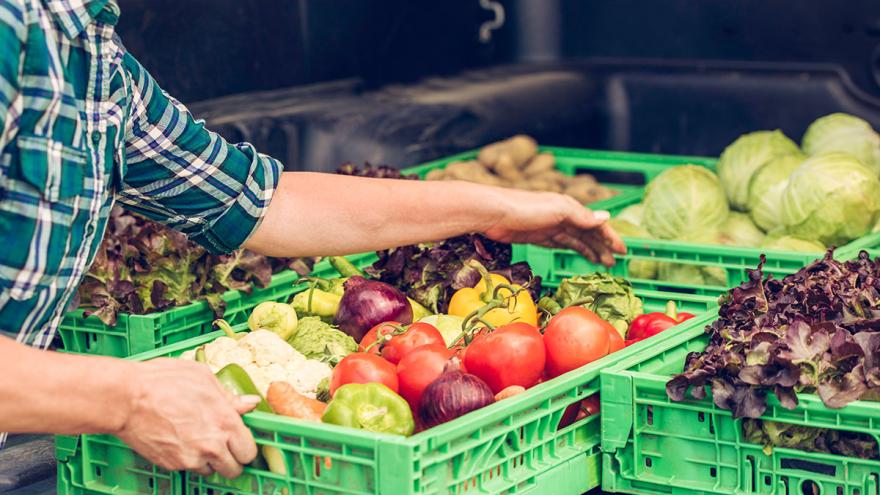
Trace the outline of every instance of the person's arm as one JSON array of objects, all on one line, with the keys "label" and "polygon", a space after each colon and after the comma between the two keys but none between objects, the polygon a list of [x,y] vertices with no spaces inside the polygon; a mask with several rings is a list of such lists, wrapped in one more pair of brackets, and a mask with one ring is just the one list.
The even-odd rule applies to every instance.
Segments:
[{"label": "person's arm", "polygon": [[427,241],[435,241],[466,233],[479,232],[497,240],[512,242],[525,242],[575,249],[594,261],[613,263],[611,252],[623,250],[622,242],[607,226],[608,212],[591,212],[570,197],[552,193],[538,193],[490,187],[465,182],[374,179],[316,173],[284,172],[263,220],[245,247],[269,256],[309,256],[347,254],[370,251]]},{"label": "person's arm", "polygon": [[234,477],[241,472],[241,466],[253,460],[257,453],[250,431],[243,425],[240,415],[254,408],[255,398],[232,396],[225,392],[206,366],[190,361],[163,359],[142,363],[102,357],[67,354],[36,350],[0,335],[0,430],[12,433],[43,433],[72,434],[95,433],[116,435],[149,460],[169,470],[190,469],[206,474],[216,471],[227,477]]},{"label": "person's arm", "polygon": [[606,224],[606,213],[594,215],[569,196],[504,189],[461,182],[434,182],[375,179],[301,172],[282,172],[281,164],[245,143],[231,145],[193,118],[184,106],[162,91],[142,66],[128,53],[122,62],[132,79],[132,108],[126,129],[127,169],[118,199],[127,207],[181,231],[213,253],[225,253],[243,246],[264,254],[288,257],[349,254],[441,239],[467,233],[483,233],[498,241],[527,242],[575,249],[592,260],[613,264],[612,251],[624,251],[622,243]]}]

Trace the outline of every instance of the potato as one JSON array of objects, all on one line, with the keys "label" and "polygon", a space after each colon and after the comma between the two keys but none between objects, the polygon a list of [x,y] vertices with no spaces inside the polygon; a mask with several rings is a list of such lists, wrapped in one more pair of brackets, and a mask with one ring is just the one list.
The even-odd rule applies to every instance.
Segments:
[{"label": "potato", "polygon": [[495,164],[494,169],[495,173],[500,177],[509,181],[515,182],[523,179],[523,176],[519,169],[514,165],[509,155],[503,153],[499,158]]},{"label": "potato", "polygon": [[495,169],[496,166],[501,156],[505,155],[509,156],[514,166],[521,169],[537,152],[537,143],[533,138],[523,135],[518,135],[511,138],[488,145],[482,148],[478,155],[478,160],[488,167]]},{"label": "potato", "polygon": [[435,169],[428,172],[425,177],[425,180],[442,180],[446,177],[446,173],[445,169]]},{"label": "potato", "polygon": [[446,179],[455,179],[491,185],[500,185],[500,180],[485,169],[483,165],[476,161],[454,162],[446,166]]},{"label": "potato", "polygon": [[541,153],[532,158],[526,165],[523,170],[523,174],[530,177],[534,176],[538,176],[548,171],[555,170],[556,166],[555,157],[549,153]]}]

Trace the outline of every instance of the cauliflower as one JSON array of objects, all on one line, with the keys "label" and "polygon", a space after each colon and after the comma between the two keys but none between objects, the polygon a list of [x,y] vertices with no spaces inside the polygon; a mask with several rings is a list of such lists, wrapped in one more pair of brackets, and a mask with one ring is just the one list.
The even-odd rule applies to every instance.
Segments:
[{"label": "cauliflower", "polygon": [[[247,372],[261,394],[265,396],[270,384],[275,381],[289,382],[299,393],[314,399],[319,382],[330,376],[332,371],[329,365],[317,360],[308,359],[276,334],[267,330],[257,330],[246,334],[238,340],[225,336],[219,337],[205,346],[205,359],[214,374],[229,364],[238,364]],[[195,349],[181,354],[181,359],[195,360]]]}]

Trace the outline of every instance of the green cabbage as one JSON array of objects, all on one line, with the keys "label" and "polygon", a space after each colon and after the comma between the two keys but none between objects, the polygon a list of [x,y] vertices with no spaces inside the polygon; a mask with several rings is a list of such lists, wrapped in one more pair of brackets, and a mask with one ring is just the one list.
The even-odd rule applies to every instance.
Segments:
[{"label": "green cabbage", "polygon": [[[728,287],[727,272],[723,267],[680,263],[660,262],[658,266],[657,280],[681,284],[721,287]],[[699,231],[689,235],[682,237],[681,241],[689,243],[701,244],[722,245],[728,242],[726,236],[716,229]]]},{"label": "green cabbage", "polygon": [[727,245],[750,247],[757,247],[762,243],[765,235],[763,231],[757,227],[747,214],[736,212],[731,212],[727,219],[718,228],[720,235],[720,243]]},{"label": "green cabbage", "polygon": [[422,318],[417,321],[427,323],[434,326],[441,334],[447,346],[452,345],[461,334],[462,328],[463,318],[458,316],[443,314],[434,314]]},{"label": "green cabbage", "polygon": [[749,185],[749,195],[748,206],[752,220],[763,230],[769,231],[778,227],[782,224],[780,216],[782,194],[788,183],[788,179],[791,174],[805,159],[805,155],[797,154],[780,155],[770,160],[753,175]]},{"label": "green cabbage", "polygon": [[802,239],[816,240],[826,245],[840,245],[869,232],[874,225],[880,212],[880,180],[875,173],[849,154],[838,152],[830,152],[810,157],[792,173],[782,199],[782,220],[789,234]]},{"label": "green cabbage", "polygon": [[873,129],[869,123],[857,117],[843,113],[834,113],[817,119],[809,126],[802,139],[802,145],[805,152],[811,155],[835,151],[849,153],[874,171],[875,175],[880,175],[880,135]]},{"label": "green cabbage", "polygon": [[[627,270],[627,277],[633,279],[646,279],[651,280],[656,279],[657,273],[657,262],[643,259],[632,259],[628,261]],[[626,219],[622,219],[618,216],[611,219],[609,224],[619,235],[627,237],[646,238],[651,238],[650,234],[642,228]]]},{"label": "green cabbage", "polygon": [[716,175],[706,168],[695,165],[682,165],[665,170],[649,183],[645,191],[643,227],[654,236],[665,239],[675,239],[691,233],[713,229],[717,227],[728,217],[729,209],[724,191]]},{"label": "green cabbage", "polygon": [[615,215],[615,219],[627,221],[637,226],[641,226],[643,222],[644,205],[641,203],[628,206]]},{"label": "green cabbage", "polygon": [[746,134],[741,136],[723,151],[717,165],[718,176],[730,202],[730,206],[739,211],[746,211],[749,198],[749,186],[752,176],[765,164],[777,156],[800,153],[796,144],[778,130],[773,131],[759,131]]},{"label": "green cabbage", "polygon": [[767,240],[763,243],[762,248],[799,252],[812,252],[821,253],[825,251],[825,247],[821,244],[815,241],[805,240],[790,236],[782,236],[769,239],[769,235]]},{"label": "green cabbage", "polygon": [[677,263],[660,263],[658,270],[658,280],[672,283],[694,285],[718,287],[725,287],[729,286],[726,272],[724,268],[713,266],[706,266]]}]

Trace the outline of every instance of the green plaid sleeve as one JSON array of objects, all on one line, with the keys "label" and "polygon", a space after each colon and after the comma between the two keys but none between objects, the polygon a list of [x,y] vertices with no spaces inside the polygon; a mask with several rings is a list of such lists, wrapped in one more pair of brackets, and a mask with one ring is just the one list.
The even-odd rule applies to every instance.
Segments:
[{"label": "green plaid sleeve", "polygon": [[13,122],[18,119],[20,109],[16,109],[14,103],[19,92],[19,87],[18,83],[24,44],[26,37],[26,28],[23,17],[23,9],[17,2],[5,1],[0,3],[0,151],[4,148],[10,138],[11,130],[16,127]]},{"label": "green plaid sleeve", "polygon": [[259,153],[248,143],[230,144],[218,135],[206,129],[203,122],[195,120],[185,107],[162,90],[143,67],[129,54],[125,54],[123,64],[131,79],[131,108],[126,127],[126,152],[122,183],[117,198],[128,208],[181,231],[213,253],[225,253],[237,249],[253,232],[267,209],[283,168],[278,161]]}]

